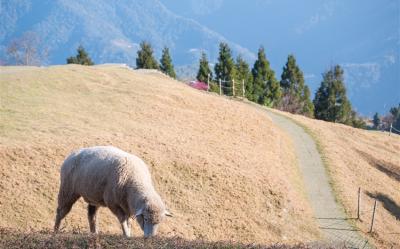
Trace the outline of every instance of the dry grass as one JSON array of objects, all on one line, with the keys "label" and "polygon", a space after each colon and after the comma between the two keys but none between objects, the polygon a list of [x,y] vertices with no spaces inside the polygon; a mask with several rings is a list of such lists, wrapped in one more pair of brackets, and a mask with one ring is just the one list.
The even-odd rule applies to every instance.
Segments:
[{"label": "dry grass", "polygon": [[[240,103],[197,91],[159,74],[145,74],[113,66],[86,67],[70,65],[45,68],[17,67],[0,67],[0,227],[17,228],[25,231],[51,229],[55,212],[59,180],[59,168],[66,155],[74,149],[85,146],[111,144],[141,157],[149,165],[156,187],[175,217],[167,220],[160,228],[160,235],[165,237],[178,236],[186,240],[201,239],[210,241],[231,240],[243,243],[294,243],[316,240],[319,235],[308,204],[304,196],[292,145],[289,138],[275,126],[264,112]],[[81,200],[73,209],[63,224],[66,232],[76,229],[87,231],[85,204]],[[106,209],[100,209],[100,231],[121,234],[116,218]],[[134,234],[141,235],[135,224]]]},{"label": "dry grass", "polygon": [[201,240],[195,240],[191,241],[178,237],[157,237],[149,239],[143,239],[143,237],[135,237],[127,239],[117,235],[110,235],[104,234],[96,235],[77,233],[71,233],[55,234],[48,231],[20,232],[13,230],[0,228],[0,248],[15,249],[25,248],[34,249],[40,249],[44,248],[49,249],[53,248],[56,249],[78,248],[99,249],[133,248],[137,249],[141,248],[180,249],[269,249],[315,249],[319,248],[330,249],[344,249],[349,248],[344,245],[330,245],[323,243],[310,243],[308,244],[300,243],[289,245],[278,243],[270,245],[264,245],[252,243],[248,244],[226,241],[217,241],[213,242]]},{"label": "dry grass", "polygon": [[365,233],[369,232],[374,199],[378,201],[373,233],[368,235],[378,248],[400,248],[400,135],[394,135],[390,136],[386,133],[356,129],[344,125],[309,119],[301,116],[279,112],[290,117],[308,129],[317,140],[330,174],[338,200],[343,204],[347,214],[351,217],[356,217],[357,211],[357,197],[358,187],[362,188],[361,213],[361,221],[356,221],[355,225]]}]

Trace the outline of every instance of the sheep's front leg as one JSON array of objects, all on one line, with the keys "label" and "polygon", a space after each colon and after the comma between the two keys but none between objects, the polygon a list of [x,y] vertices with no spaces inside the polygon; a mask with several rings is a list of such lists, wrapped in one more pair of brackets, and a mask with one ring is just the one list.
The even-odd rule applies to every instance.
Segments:
[{"label": "sheep's front leg", "polygon": [[121,223],[122,228],[124,235],[124,236],[129,237],[131,236],[131,230],[129,218],[128,217],[126,218]]},{"label": "sheep's front leg", "polygon": [[129,217],[120,207],[110,207],[111,211],[116,215],[121,225],[122,230],[125,237],[130,237],[131,235],[131,230],[130,226]]},{"label": "sheep's front leg", "polygon": [[54,230],[56,232],[58,232],[60,225],[61,221],[70,211],[73,205],[79,198],[79,196],[75,195],[63,195],[59,193],[58,200],[58,205],[56,213],[56,217],[55,221]]}]

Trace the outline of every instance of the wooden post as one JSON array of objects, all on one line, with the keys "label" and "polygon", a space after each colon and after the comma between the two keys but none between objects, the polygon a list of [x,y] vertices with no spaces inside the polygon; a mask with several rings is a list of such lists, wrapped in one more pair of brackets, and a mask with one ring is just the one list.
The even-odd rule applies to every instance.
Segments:
[{"label": "wooden post", "polygon": [[207,79],[207,91],[209,91],[210,87],[209,86],[209,82],[210,74],[208,74]]},{"label": "wooden post", "polygon": [[221,83],[221,79],[219,79],[219,92],[221,96],[222,94],[222,88]]},{"label": "wooden post", "polygon": [[372,219],[371,221],[371,225],[370,228],[369,233],[372,233],[374,221],[376,208],[377,202],[376,198],[374,204]]},{"label": "wooden post", "polygon": [[244,79],[242,81],[242,89],[243,99],[245,96],[245,92]]},{"label": "wooden post", "polygon": [[392,129],[392,122],[390,125],[389,137],[391,135]]},{"label": "wooden post", "polygon": [[235,95],[235,82],[233,78],[232,80],[232,93],[234,97]]},{"label": "wooden post", "polygon": [[360,210],[361,196],[361,189],[359,186],[358,191],[358,202],[357,215],[357,219],[360,220]]}]

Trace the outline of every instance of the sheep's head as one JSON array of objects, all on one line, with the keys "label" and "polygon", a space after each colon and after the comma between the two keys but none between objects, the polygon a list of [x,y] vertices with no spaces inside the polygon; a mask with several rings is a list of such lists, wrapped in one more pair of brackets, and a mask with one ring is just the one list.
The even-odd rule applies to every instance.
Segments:
[{"label": "sheep's head", "polygon": [[137,221],[144,233],[144,237],[147,238],[151,236],[156,236],[159,224],[163,221],[166,216],[172,216],[166,209],[164,204],[160,198],[153,198],[151,199],[146,199],[143,204],[141,208],[137,210],[135,215]]}]

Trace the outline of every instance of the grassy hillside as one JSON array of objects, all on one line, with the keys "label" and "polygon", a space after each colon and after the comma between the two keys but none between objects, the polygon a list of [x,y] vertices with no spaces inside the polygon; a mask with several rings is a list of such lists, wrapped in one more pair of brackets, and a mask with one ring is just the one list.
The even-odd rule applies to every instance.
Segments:
[{"label": "grassy hillside", "polygon": [[349,217],[357,217],[357,205],[358,187],[362,189],[361,200],[361,221],[355,221],[354,224],[365,233],[369,232],[372,215],[374,200],[378,200],[373,233],[369,235],[378,248],[400,248],[400,136],[394,134],[390,136],[386,133],[356,129],[343,125],[326,122],[280,112],[280,113],[293,119],[308,129],[317,140],[330,174],[338,201],[342,202]]},{"label": "grassy hillside", "polygon": [[[300,177],[298,176],[295,157],[290,139],[275,126],[264,112],[238,102],[194,90],[183,84],[157,73],[143,73],[116,66],[104,66],[88,67],[70,65],[45,68],[21,67],[0,67],[0,227],[28,231],[52,229],[59,183],[59,168],[65,157],[76,148],[95,145],[113,145],[139,156],[149,165],[156,187],[175,217],[167,220],[160,226],[160,235],[164,237],[178,236],[186,240],[200,239],[210,241],[231,240],[243,243],[295,243],[318,239],[319,234],[304,196]],[[82,201],[75,205],[63,224],[63,231],[88,231],[85,205]],[[101,233],[121,234],[117,219],[104,207],[100,210],[99,223]],[[135,223],[134,234],[141,235]]]}]

